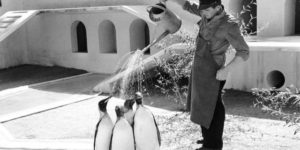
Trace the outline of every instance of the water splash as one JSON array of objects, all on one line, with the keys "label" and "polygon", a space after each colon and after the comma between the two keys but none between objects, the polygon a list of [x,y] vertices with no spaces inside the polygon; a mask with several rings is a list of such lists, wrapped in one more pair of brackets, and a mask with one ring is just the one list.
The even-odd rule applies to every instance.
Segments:
[{"label": "water splash", "polygon": [[119,82],[115,82],[114,88],[114,91],[119,93],[119,97],[123,99],[125,99],[129,98],[137,91],[142,91],[143,73],[143,51],[142,51],[138,49],[133,53],[131,57],[129,57],[127,64],[123,64],[122,69],[123,76]]},{"label": "water splash", "polygon": [[98,92],[109,93],[115,95],[116,92],[120,93],[120,97],[122,98],[126,98],[132,94],[134,94],[130,92],[138,91],[142,91],[143,71],[143,63],[142,59],[143,57],[143,53],[156,43],[166,37],[170,32],[167,30],[164,32],[158,37],[151,42],[151,43],[141,50],[136,50],[128,60],[128,62],[124,64],[121,64],[121,66],[115,74],[115,75],[108,79],[100,83],[95,87],[93,89],[94,92]]}]

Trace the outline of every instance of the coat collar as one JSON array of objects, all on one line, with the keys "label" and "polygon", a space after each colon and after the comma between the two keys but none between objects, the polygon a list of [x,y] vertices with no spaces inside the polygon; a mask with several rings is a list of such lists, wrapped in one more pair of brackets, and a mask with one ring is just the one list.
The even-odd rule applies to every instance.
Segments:
[{"label": "coat collar", "polygon": [[198,22],[199,26],[199,31],[203,38],[207,40],[211,39],[214,34],[220,25],[223,21],[224,19],[228,18],[228,16],[225,11],[222,11],[221,13],[213,18],[209,21],[205,18],[204,17]]}]

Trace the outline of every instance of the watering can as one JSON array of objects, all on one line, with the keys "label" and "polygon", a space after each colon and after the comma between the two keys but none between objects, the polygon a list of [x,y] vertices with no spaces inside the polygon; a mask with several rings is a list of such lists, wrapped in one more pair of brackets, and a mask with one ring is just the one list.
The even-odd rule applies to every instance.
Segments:
[{"label": "watering can", "polygon": [[171,33],[172,34],[176,32],[180,29],[182,22],[180,18],[169,10],[169,9],[166,8],[165,4],[161,3],[160,3],[155,4],[155,5],[147,7],[147,10],[149,14],[149,18],[153,21],[157,23],[157,27],[165,30],[160,36],[155,39],[147,46],[141,50],[142,52],[143,53],[152,46],[159,41]]},{"label": "watering can", "polygon": [[148,7],[147,10],[149,14],[149,18],[153,21],[156,22],[158,27],[161,27],[167,31],[172,34],[179,30],[181,26],[182,22],[181,19],[168,9],[167,9],[165,4],[161,3],[157,3],[157,4]]}]

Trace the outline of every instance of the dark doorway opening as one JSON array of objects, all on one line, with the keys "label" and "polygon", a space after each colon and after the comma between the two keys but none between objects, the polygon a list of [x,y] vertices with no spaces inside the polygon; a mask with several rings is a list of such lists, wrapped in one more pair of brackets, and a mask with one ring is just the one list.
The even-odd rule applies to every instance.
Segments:
[{"label": "dark doorway opening", "polygon": [[295,17],[295,34],[296,34],[300,35],[300,0],[296,0],[296,4]]},{"label": "dark doorway opening", "polygon": [[81,22],[79,22],[76,28],[77,36],[78,52],[88,53],[86,52],[88,52],[87,45],[87,40],[86,29],[83,23]]}]

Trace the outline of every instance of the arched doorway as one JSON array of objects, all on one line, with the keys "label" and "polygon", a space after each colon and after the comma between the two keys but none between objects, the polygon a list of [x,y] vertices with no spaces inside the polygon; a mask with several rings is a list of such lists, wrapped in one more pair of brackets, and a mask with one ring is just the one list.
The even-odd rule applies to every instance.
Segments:
[{"label": "arched doorway", "polygon": [[295,34],[300,35],[300,0],[296,0],[296,4],[295,7],[296,5],[295,19]]},{"label": "arched doorway", "polygon": [[87,37],[85,25],[80,21],[77,21],[73,23],[71,28],[72,38],[72,44],[73,52],[86,53],[88,52],[87,45]]},{"label": "arched doorway", "polygon": [[[130,45],[131,51],[134,51],[138,49],[142,49],[147,46],[150,42],[150,39],[149,28],[147,24],[144,20],[140,19],[138,19],[133,21],[130,27]],[[149,49],[144,53],[146,54],[150,54],[150,49]]]},{"label": "arched doorway", "polygon": [[104,20],[99,26],[99,33],[98,31],[99,37],[100,52],[103,53],[117,53],[116,38],[116,31],[115,26],[111,21],[107,20]]}]

